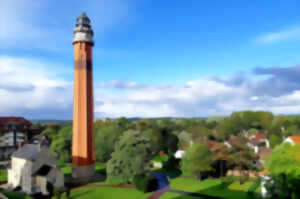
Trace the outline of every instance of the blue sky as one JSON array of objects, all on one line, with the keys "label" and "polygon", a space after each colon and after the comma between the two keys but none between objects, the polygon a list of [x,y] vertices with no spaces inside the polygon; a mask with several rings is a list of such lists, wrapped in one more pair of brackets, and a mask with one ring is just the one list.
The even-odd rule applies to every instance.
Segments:
[{"label": "blue sky", "polygon": [[95,115],[99,118],[103,117],[136,116],[154,117],[161,116],[190,117],[229,114],[234,111],[249,109],[272,111],[277,114],[298,114],[300,110],[300,88],[300,83],[294,76],[299,74],[300,50],[300,28],[299,1],[240,1],[236,0],[220,1],[215,0],[205,1],[195,1],[167,0],[163,1],[137,0],[114,0],[60,1],[11,0],[2,2],[0,9],[1,14],[0,25],[0,76],[0,115],[23,115],[29,118],[71,118],[72,114],[73,48],[71,44],[76,17],[85,11],[92,21],[95,42],[94,55]]}]

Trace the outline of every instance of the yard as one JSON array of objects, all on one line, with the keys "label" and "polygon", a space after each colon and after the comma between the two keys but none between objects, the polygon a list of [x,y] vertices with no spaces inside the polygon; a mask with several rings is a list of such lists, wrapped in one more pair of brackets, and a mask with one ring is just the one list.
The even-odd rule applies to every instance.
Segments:
[{"label": "yard", "polygon": [[[254,182],[247,182],[241,185],[237,182],[229,183],[222,184],[220,180],[205,180],[201,182],[193,178],[185,178],[179,177],[171,180],[170,185],[172,190],[177,190],[202,194],[212,196],[217,196],[228,199],[256,199],[257,197],[248,195],[247,192],[249,188]],[[84,187],[72,190],[70,197],[76,199],[86,199],[95,198],[104,199],[108,198],[129,199],[145,199],[152,194],[150,193],[143,193],[135,189],[125,188],[100,187],[106,183],[100,182],[98,183],[94,183]],[[162,199],[205,199],[201,197],[188,196],[176,193],[168,192],[159,197]],[[62,198],[63,199],[67,197],[64,194]],[[258,192],[259,188],[255,191]]]},{"label": "yard", "polygon": [[[197,193],[212,196],[217,196],[228,199],[256,199],[257,197],[248,195],[247,192],[249,188],[254,182],[247,182],[241,185],[237,182],[229,183],[223,183],[219,180],[211,179],[200,181],[194,178],[180,177],[171,179],[170,186],[172,190],[177,190],[187,192]],[[71,198],[85,199],[94,198],[104,199],[108,198],[129,199],[146,199],[152,193],[143,193],[135,189],[131,188],[125,188],[103,187],[105,184],[105,182],[100,182],[96,183],[93,183],[83,187],[72,190],[71,194]],[[167,192],[160,197],[160,199],[201,199],[201,197],[196,197],[183,195],[178,193]],[[71,165],[67,164],[65,165],[60,165],[62,170],[64,171],[66,175],[71,175]],[[105,172],[105,164],[97,164],[95,168],[97,173],[101,173]],[[0,172],[0,182],[3,182],[7,180],[7,171],[2,169]],[[18,195],[17,198],[22,198],[22,195]],[[255,191],[259,193],[259,188]],[[62,198],[67,198],[64,194]]]},{"label": "yard", "polygon": [[7,170],[5,169],[0,169],[0,185],[2,182],[6,182],[7,180]]},{"label": "yard", "polygon": [[[212,180],[210,179],[202,181],[202,182],[196,179],[192,178],[184,178],[181,177],[171,180],[170,185],[171,189],[175,190],[179,190],[183,191],[188,192],[198,193],[211,196],[217,196],[228,199],[253,199],[258,197],[248,195],[247,192],[249,188],[253,183],[254,182],[247,182],[241,185],[237,182],[229,183],[224,183],[222,184],[220,180]],[[186,198],[174,193],[166,193],[160,198],[163,199],[180,199],[197,198],[195,197],[186,197]],[[260,190],[258,189],[255,191],[257,192]]]}]

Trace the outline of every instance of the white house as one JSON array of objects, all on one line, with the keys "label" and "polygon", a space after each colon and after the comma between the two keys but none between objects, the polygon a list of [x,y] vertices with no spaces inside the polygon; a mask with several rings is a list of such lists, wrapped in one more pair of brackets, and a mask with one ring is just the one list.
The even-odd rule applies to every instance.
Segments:
[{"label": "white house", "polygon": [[19,187],[25,192],[29,194],[39,193],[40,192],[45,195],[49,194],[47,193],[47,182],[53,183],[54,187],[60,188],[64,188],[64,173],[56,166],[57,158],[57,154],[47,148],[36,145],[30,144],[25,144],[24,146],[15,151],[11,157],[11,167],[8,171],[8,183],[9,187],[13,189]]},{"label": "white house", "polygon": [[174,156],[176,157],[174,158],[181,159],[186,153],[186,151],[182,150],[177,150]]},{"label": "white house", "polygon": [[291,136],[289,137],[288,137],[285,139],[283,143],[289,142],[287,143],[289,143],[293,146],[296,144],[300,144],[300,136]]}]

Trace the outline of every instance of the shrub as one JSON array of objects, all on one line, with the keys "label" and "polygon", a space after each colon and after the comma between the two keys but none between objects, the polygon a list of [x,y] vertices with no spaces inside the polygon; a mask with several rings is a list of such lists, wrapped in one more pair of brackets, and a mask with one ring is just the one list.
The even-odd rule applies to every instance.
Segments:
[{"label": "shrub", "polygon": [[61,194],[60,190],[59,190],[56,188],[54,188],[53,193],[56,198],[56,199],[60,199],[61,198]]},{"label": "shrub", "polygon": [[249,195],[254,195],[256,189],[260,186],[261,180],[259,179],[253,183],[249,188],[247,192],[248,194]]},{"label": "shrub", "polygon": [[152,191],[157,187],[157,183],[156,179],[155,179],[151,176],[140,175],[136,175],[133,179],[133,183],[136,187],[139,190],[145,193],[151,191]]}]

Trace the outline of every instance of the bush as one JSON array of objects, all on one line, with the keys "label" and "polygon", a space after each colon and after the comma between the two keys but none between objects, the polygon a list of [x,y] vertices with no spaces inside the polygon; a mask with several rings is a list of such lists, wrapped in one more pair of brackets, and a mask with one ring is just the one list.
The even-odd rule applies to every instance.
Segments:
[{"label": "bush", "polygon": [[151,191],[155,190],[157,186],[157,180],[152,177],[153,176],[138,175],[133,178],[133,183],[136,187],[139,190],[145,193]]},{"label": "bush", "polygon": [[260,185],[261,181],[261,180],[259,179],[251,185],[248,190],[248,192],[247,190],[248,195],[254,195],[254,194],[256,190]]},{"label": "bush", "polygon": [[61,198],[61,194],[60,190],[59,190],[56,188],[54,188],[53,192],[55,197],[57,198],[55,199],[60,199]]}]

